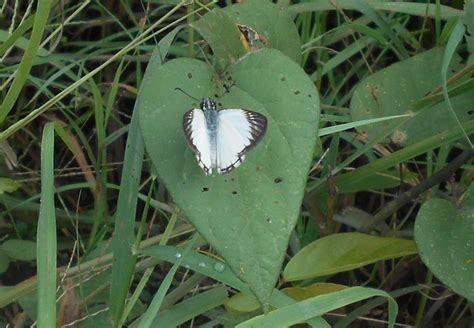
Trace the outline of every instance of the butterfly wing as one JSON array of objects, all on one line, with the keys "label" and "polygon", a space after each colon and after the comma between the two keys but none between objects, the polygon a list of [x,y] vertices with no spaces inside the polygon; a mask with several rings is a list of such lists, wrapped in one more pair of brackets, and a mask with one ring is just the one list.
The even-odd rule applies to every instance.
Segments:
[{"label": "butterfly wing", "polygon": [[190,147],[193,151],[200,167],[203,169],[206,175],[212,174],[211,146],[205,116],[203,110],[196,108],[185,113],[183,117],[183,127],[186,139]]},{"label": "butterfly wing", "polygon": [[218,112],[217,143],[217,167],[218,173],[225,173],[229,172],[240,165],[244,159],[247,152],[259,143],[265,134],[267,126],[267,120],[264,115],[254,112],[242,109],[226,109]]}]

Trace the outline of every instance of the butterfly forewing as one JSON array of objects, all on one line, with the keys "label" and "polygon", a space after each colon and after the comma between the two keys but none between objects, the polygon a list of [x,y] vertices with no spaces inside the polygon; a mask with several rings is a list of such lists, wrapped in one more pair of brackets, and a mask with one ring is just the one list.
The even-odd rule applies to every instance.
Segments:
[{"label": "butterfly forewing", "polygon": [[206,119],[203,110],[196,108],[185,113],[183,117],[183,125],[184,131],[188,144],[194,152],[200,166],[206,174],[212,174],[211,146],[207,126]]},{"label": "butterfly forewing", "polygon": [[217,143],[217,169],[219,173],[226,173],[239,166],[245,158],[245,154],[259,142],[263,137],[266,131],[267,123],[266,117],[258,113],[242,109],[225,109],[218,112]]},{"label": "butterfly forewing", "polygon": [[245,158],[245,154],[259,142],[263,137],[266,131],[267,125],[267,121],[266,117],[258,113],[242,109],[224,109],[216,112],[215,102],[210,99],[205,99],[201,104],[201,109],[195,108],[185,113],[183,117],[183,126],[185,135],[188,143],[195,154],[199,164],[207,176],[216,171],[219,173],[225,173],[229,172],[240,165]]}]

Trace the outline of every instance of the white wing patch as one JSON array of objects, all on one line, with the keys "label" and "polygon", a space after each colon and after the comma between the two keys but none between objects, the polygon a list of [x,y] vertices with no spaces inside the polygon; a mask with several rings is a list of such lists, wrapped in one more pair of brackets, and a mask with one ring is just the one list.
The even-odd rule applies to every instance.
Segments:
[{"label": "white wing patch", "polygon": [[217,143],[217,169],[218,173],[225,173],[229,172],[240,165],[243,161],[246,153],[260,141],[266,132],[267,122],[266,117],[261,114],[241,109],[226,109],[218,112]]},{"label": "white wing patch", "polygon": [[206,116],[202,109],[196,108],[185,113],[183,117],[183,125],[184,131],[188,144],[194,152],[200,166],[204,171],[207,176],[216,171],[221,174],[228,173],[241,164],[245,158],[245,154],[256,145],[263,137],[266,131],[267,125],[267,120],[264,115],[254,112],[242,109],[225,109],[217,112],[217,130],[210,131],[207,125]]},{"label": "white wing patch", "polygon": [[203,110],[196,108],[185,113],[183,117],[183,126],[186,138],[189,145],[195,154],[195,156],[198,161],[199,165],[207,175],[212,173],[211,146],[205,116]]}]

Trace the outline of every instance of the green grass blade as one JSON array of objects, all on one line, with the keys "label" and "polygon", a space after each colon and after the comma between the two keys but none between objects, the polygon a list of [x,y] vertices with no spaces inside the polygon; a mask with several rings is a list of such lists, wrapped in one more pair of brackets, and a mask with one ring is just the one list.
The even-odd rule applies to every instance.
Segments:
[{"label": "green grass blade", "polygon": [[[171,23],[156,31],[155,28],[161,24],[184,5],[182,0],[180,4],[170,10],[162,17],[153,24],[145,31],[141,35],[125,46],[123,47],[106,61],[84,76],[70,85],[65,89],[39,107],[31,111],[28,115],[14,123],[0,133],[0,140],[4,140],[31,122],[62,99],[71,93],[81,85],[100,72],[108,65],[124,55],[128,52],[156,35],[163,33],[164,31],[186,19],[188,15],[185,15],[175,20]],[[199,12],[203,8],[199,8],[193,12],[193,14]]]},{"label": "green grass blade", "polygon": [[114,255],[114,261],[112,269],[112,277],[110,299],[110,313],[114,322],[118,323],[121,317],[131,280],[136,260],[136,256],[132,254],[132,247],[135,241],[135,236],[134,231],[136,210],[141,173],[144,153],[144,146],[139,127],[138,116],[135,110],[131,122],[128,136],[123,169],[115,222],[116,222],[113,242],[112,246]]},{"label": "green grass blade", "polygon": [[195,234],[192,239],[185,248],[183,252],[176,253],[175,255],[178,259],[174,264],[162,282],[150,305],[140,321],[137,327],[140,328],[145,328],[152,327],[153,322],[163,302],[165,296],[172,283],[175,274],[182,262],[184,257],[191,251],[193,246],[197,240],[200,234]]},{"label": "green grass blade", "polygon": [[187,321],[195,317],[223,304],[227,297],[227,293],[225,287],[219,286],[208,291],[196,295],[183,301],[164,311],[158,313],[157,317],[153,322],[152,326],[158,328],[177,327]]},{"label": "green grass blade", "polygon": [[448,41],[443,58],[442,68],[441,72],[442,76],[442,83],[443,95],[448,108],[463,133],[466,140],[472,149],[474,146],[471,142],[469,137],[463,127],[453,108],[448,94],[447,81],[447,77],[449,65],[455,53],[456,49],[458,45],[462,40],[465,32],[465,28],[459,19]]},{"label": "green grass blade", "polygon": [[[135,216],[144,152],[144,145],[139,128],[138,112],[134,110],[128,136],[123,169],[122,174],[123,179],[121,184],[116,215],[116,225],[114,237],[113,248],[114,256],[115,260],[112,271],[112,279],[110,299],[111,305],[110,313],[115,324],[119,323],[122,315],[136,260],[136,256],[132,254],[132,247],[135,242],[134,225],[135,227]],[[172,42],[183,26],[178,26],[163,38],[155,49],[151,57],[150,62],[155,63],[149,67],[156,67],[161,64],[168,52]]]},{"label": "green grass blade", "polygon": [[[196,252],[190,252],[180,257],[176,257],[176,254],[181,253],[181,248],[170,246],[163,246],[155,245],[142,250],[142,254],[150,256],[176,264],[179,261],[191,270],[205,275],[245,293],[251,293],[249,287],[238,278],[223,262]],[[271,305],[275,307],[282,307],[294,303],[293,299],[276,289],[272,292]],[[314,323],[316,327],[328,327],[323,318],[314,318],[308,321]]]},{"label": "green grass blade", "polygon": [[38,327],[56,327],[56,268],[57,252],[56,229],[54,201],[54,130],[54,123],[47,123],[43,132],[41,156],[41,203],[38,223],[37,238],[37,265],[38,287]]},{"label": "green grass blade", "polygon": [[[435,18],[437,9],[436,4],[432,4],[409,2],[399,2],[391,1],[387,2],[383,1],[373,1],[367,1],[375,10],[379,10],[400,13],[405,13],[411,15]],[[346,10],[355,10],[356,7],[353,0],[338,0],[336,6],[332,0],[324,0],[322,1],[315,1],[300,3],[290,6],[289,10],[292,14],[296,14],[311,11]],[[446,20],[452,17],[461,17],[464,11],[447,6],[441,5],[439,7],[441,19]]]},{"label": "green grass blade", "polygon": [[394,327],[395,319],[398,311],[398,307],[396,302],[390,295],[383,291],[370,288],[357,287],[353,287],[336,292],[322,295],[301,301],[291,305],[277,309],[265,315],[259,315],[236,326],[239,328],[262,327],[260,328],[287,327],[302,322],[311,318],[359,301],[376,296],[381,296],[386,298],[389,303],[389,327]]},{"label": "green grass blade", "polygon": [[[26,33],[33,25],[36,16],[34,14],[29,17],[5,40],[0,36],[0,38],[3,42],[0,46],[0,57],[4,55],[7,50],[14,45],[16,41]],[[2,33],[3,35],[3,31],[1,31]],[[7,33],[4,34],[8,35]]]},{"label": "green grass blade", "polygon": [[37,10],[32,32],[28,46],[24,54],[21,62],[19,66],[14,80],[4,99],[2,104],[0,107],[0,123],[3,122],[13,107],[28,77],[32,64],[33,60],[37,53],[50,12],[52,0],[44,0],[42,1],[38,1]]},{"label": "green grass blade", "polygon": [[412,116],[411,114],[404,114],[402,115],[396,115],[387,117],[371,119],[362,120],[354,122],[346,123],[324,128],[319,129],[318,136],[321,137],[327,135],[332,134],[350,129],[370,124],[381,122],[386,120],[390,120],[398,118]]},{"label": "green grass blade", "polygon": [[354,3],[355,8],[373,21],[377,25],[381,28],[384,33],[390,38],[395,46],[391,48],[396,52],[400,59],[408,58],[409,54],[398,37],[389,25],[382,14],[376,11],[367,1],[363,0],[355,0]]},{"label": "green grass blade", "polygon": [[[354,183],[382,171],[390,168],[396,165],[444,144],[450,143],[464,136],[460,129],[444,131],[438,134],[386,156],[350,172],[340,175],[335,178],[337,184],[344,184],[349,182]],[[463,125],[463,127],[467,133],[474,133],[474,119]]]}]

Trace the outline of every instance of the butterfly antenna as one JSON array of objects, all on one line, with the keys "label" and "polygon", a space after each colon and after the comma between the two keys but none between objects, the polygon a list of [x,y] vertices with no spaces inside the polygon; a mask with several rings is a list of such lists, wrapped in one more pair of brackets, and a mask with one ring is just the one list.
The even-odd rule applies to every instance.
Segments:
[{"label": "butterfly antenna", "polygon": [[176,87],[175,90],[179,90],[180,91],[184,94],[193,99],[199,102],[201,101],[201,100],[195,97],[194,97],[182,89],[178,87]]}]

